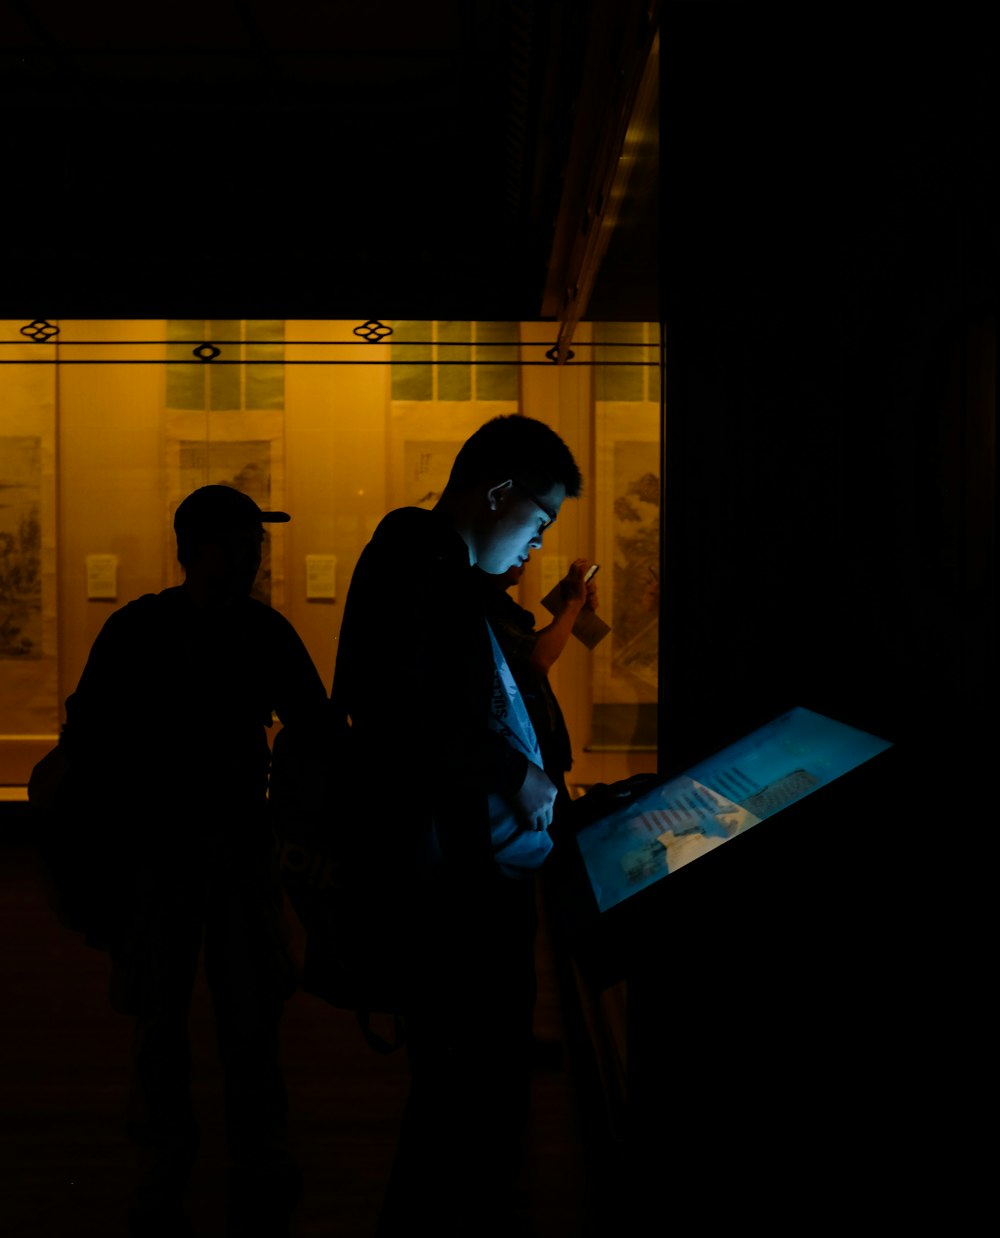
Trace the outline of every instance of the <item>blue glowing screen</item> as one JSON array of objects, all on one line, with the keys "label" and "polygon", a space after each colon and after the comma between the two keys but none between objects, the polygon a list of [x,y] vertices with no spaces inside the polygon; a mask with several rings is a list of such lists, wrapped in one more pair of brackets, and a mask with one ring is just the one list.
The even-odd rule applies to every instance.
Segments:
[{"label": "blue glowing screen", "polygon": [[891,747],[890,742],[810,710],[797,706],[682,773],[648,790],[622,808],[581,829],[576,839],[600,910],[605,911]]}]

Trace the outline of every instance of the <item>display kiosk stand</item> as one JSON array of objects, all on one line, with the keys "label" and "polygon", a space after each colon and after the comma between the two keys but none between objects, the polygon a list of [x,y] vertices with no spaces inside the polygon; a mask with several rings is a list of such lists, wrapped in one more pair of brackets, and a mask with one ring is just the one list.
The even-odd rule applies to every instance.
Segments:
[{"label": "display kiosk stand", "polygon": [[899,753],[886,743],[876,758],[818,784],[815,790],[641,891],[595,913],[585,863],[562,908],[581,975],[594,990],[623,981],[626,991],[626,1094],[622,1145],[614,1171],[624,1233],[642,1233],[669,1224],[673,1233],[735,1232],[751,1224],[799,1234],[834,1221],[856,1223],[873,1191],[884,1189],[883,1139],[898,1137],[912,1077],[900,1053],[900,1000],[911,1010],[914,980],[897,949],[899,934],[908,932],[914,904],[896,888],[913,872],[896,827],[901,794]]}]

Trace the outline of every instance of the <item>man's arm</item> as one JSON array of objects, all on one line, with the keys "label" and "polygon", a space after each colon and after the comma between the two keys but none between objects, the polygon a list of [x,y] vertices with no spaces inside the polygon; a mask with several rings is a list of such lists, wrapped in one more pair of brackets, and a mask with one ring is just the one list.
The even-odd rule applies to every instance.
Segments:
[{"label": "man's arm", "polygon": [[580,612],[585,606],[594,611],[598,606],[596,585],[593,579],[585,582],[584,578],[590,565],[586,559],[577,559],[572,564],[566,576],[560,584],[561,608],[547,626],[537,631],[534,647],[529,662],[533,671],[540,676],[546,675],[562,653],[569,639],[575,622]]},{"label": "man's arm", "polygon": [[131,700],[142,680],[142,674],[133,633],[137,603],[132,602],[108,616],[94,641],[76,687],[65,702],[66,718],[60,741],[82,764],[91,760],[115,736],[114,721],[129,714],[125,703]]},{"label": "man's arm", "polygon": [[277,679],[275,686],[274,710],[283,725],[314,725],[327,720],[328,698],[324,683],[304,643],[292,624],[274,611],[280,655],[277,661]]}]

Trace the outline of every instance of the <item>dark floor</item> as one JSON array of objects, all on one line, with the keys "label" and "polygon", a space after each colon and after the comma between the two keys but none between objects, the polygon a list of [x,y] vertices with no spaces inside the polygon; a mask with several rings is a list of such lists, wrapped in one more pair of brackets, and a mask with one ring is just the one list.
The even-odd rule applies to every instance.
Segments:
[{"label": "dark floor", "polygon": [[[0,1231],[12,1238],[116,1238],[124,1233],[124,1216],[132,1178],[132,1151],[124,1136],[130,1027],[128,1020],[112,1012],[107,1001],[107,960],[55,921],[35,880],[33,853],[21,841],[0,843],[0,966],[2,970],[0,1042]],[[304,1195],[290,1230],[293,1238],[315,1235],[364,1238],[372,1233],[407,1084],[405,1054],[377,1055],[364,1042],[351,1016],[300,992],[288,1004],[284,1033],[284,1060],[291,1097],[293,1149],[304,1173]],[[535,1030],[548,1050],[536,1071],[530,1150],[523,1183],[538,1238],[581,1238],[603,1232],[590,1149],[588,1107],[581,1097],[575,1052],[568,1050],[567,1020],[544,922],[539,947],[540,992]],[[203,1126],[203,1153],[191,1188],[190,1208],[199,1236],[224,1235],[225,1152],[221,1124],[221,1094],[207,993],[200,980],[192,1016],[196,1101]]]}]

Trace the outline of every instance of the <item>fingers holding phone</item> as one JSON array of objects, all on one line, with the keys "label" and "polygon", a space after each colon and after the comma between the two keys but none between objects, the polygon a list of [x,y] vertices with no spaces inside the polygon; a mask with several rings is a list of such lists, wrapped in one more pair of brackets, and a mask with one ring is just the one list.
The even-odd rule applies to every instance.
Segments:
[{"label": "fingers holding phone", "polygon": [[593,563],[587,570],[584,576],[584,583],[586,591],[585,605],[592,610],[597,610],[598,606],[598,602],[597,587],[595,577],[600,568],[599,564]]},{"label": "fingers holding phone", "polygon": [[589,561],[579,557],[571,563],[568,571],[559,584],[558,590],[564,604],[580,606],[584,605],[586,601],[586,593],[585,576],[589,566]]}]

